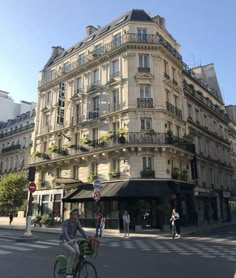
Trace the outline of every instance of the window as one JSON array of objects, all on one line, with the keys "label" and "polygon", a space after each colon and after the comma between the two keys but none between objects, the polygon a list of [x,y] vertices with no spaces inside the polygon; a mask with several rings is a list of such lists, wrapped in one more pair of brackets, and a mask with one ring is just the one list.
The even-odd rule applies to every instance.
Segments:
[{"label": "window", "polygon": [[117,76],[119,73],[119,60],[116,60],[112,62],[112,74],[113,76]]},{"label": "window", "polygon": [[78,60],[79,65],[81,65],[85,63],[85,54],[83,53],[79,55]]},{"label": "window", "polygon": [[153,166],[152,168],[152,157],[143,157],[143,170],[152,170]]},{"label": "window", "polygon": [[169,67],[168,62],[164,60],[164,73],[166,77],[169,77]]},{"label": "window", "polygon": [[75,118],[76,116],[77,123],[81,122],[82,108],[82,104],[80,103],[78,104],[76,104],[75,109],[75,114],[76,112]]},{"label": "window", "polygon": [[82,89],[82,77],[79,77],[77,80],[77,89],[80,90]]},{"label": "window", "polygon": [[179,139],[180,136],[180,127],[178,126],[176,126],[176,134]]},{"label": "window", "polygon": [[188,116],[191,120],[192,118],[192,107],[189,103],[188,105]]},{"label": "window", "polygon": [[115,47],[119,47],[121,44],[121,33],[119,33],[113,36],[113,44]]},{"label": "window", "polygon": [[111,165],[111,171],[117,171],[118,172],[120,168],[120,161],[117,159],[113,159]]},{"label": "window", "polygon": [[46,105],[50,106],[52,101],[52,94],[50,90],[48,93],[47,91],[46,101]]},{"label": "window", "polygon": [[100,56],[102,53],[102,49],[101,44],[99,44],[95,46],[94,49],[94,54],[92,55],[96,56]]},{"label": "window", "polygon": [[69,72],[70,68],[70,64],[68,63],[64,63],[63,66],[63,71],[65,72]]},{"label": "window", "polygon": [[174,104],[177,109],[178,107],[178,96],[174,95]]},{"label": "window", "polygon": [[93,128],[92,131],[92,140],[97,140],[98,138],[98,128]]},{"label": "window", "polygon": [[207,117],[204,113],[204,126],[208,128],[208,124]]},{"label": "window", "polygon": [[89,87],[91,84],[91,72],[88,72],[87,75],[87,83]]},{"label": "window", "polygon": [[176,70],[173,66],[172,69],[173,81],[176,81]]},{"label": "window", "polygon": [[45,115],[44,121],[44,125],[45,127],[49,127],[50,123],[50,116],[49,115]]},{"label": "window", "polygon": [[43,152],[46,153],[47,151],[47,141],[43,142]]},{"label": "window", "polygon": [[199,110],[195,109],[195,118],[196,122],[199,122]]},{"label": "window", "polygon": [[78,166],[76,165],[74,165],[72,171],[72,176],[74,179],[78,179]]},{"label": "window", "polygon": [[96,162],[92,162],[91,165],[91,172],[96,175],[97,175],[98,171],[98,164]]},{"label": "window", "polygon": [[142,68],[149,68],[149,55],[147,54],[139,54],[139,67]]},{"label": "window", "polygon": [[150,85],[140,85],[140,98],[149,98],[151,97],[150,90]]},{"label": "window", "polygon": [[113,111],[115,111],[119,110],[119,90],[114,90],[112,93],[112,99]]},{"label": "window", "polygon": [[99,96],[98,96],[96,97],[95,97],[91,100],[93,100],[93,111],[99,111]]},{"label": "window", "polygon": [[98,69],[93,71],[93,76],[94,84],[99,84],[99,80],[100,82],[99,77],[99,70]]},{"label": "window", "polygon": [[147,41],[147,29],[143,28],[137,28],[138,40],[139,41],[143,42],[144,40],[144,42]]},{"label": "window", "polygon": [[144,118],[142,119],[141,120],[141,129],[151,129],[152,127],[152,119],[150,118]]},{"label": "window", "polygon": [[56,171],[56,177],[59,178],[61,177],[61,168],[57,168]]},{"label": "window", "polygon": [[170,91],[168,90],[166,90],[166,100],[169,104],[170,102]]}]

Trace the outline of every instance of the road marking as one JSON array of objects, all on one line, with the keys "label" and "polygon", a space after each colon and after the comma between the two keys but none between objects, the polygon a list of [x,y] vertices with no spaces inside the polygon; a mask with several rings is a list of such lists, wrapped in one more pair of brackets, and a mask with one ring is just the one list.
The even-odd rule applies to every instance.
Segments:
[{"label": "road marking", "polygon": [[38,248],[45,249],[49,248],[49,246],[45,246],[33,244],[27,243],[16,243],[16,245],[30,247]]},{"label": "road marking", "polygon": [[3,255],[13,253],[11,252],[0,250],[0,255]]},{"label": "road marking", "polygon": [[32,251],[32,249],[20,247],[14,246],[4,245],[0,245],[0,248],[10,249],[20,251]]},{"label": "road marking", "polygon": [[59,243],[50,242],[44,241],[35,241],[35,243],[40,244],[42,244],[54,246],[59,246]]},{"label": "road marking", "polygon": [[4,239],[0,238],[0,241],[7,242],[12,242],[13,240],[8,239]]},{"label": "road marking", "polygon": [[134,249],[135,248],[130,241],[124,241],[123,243],[124,247],[130,249]]},{"label": "road marking", "polygon": [[48,240],[46,241],[57,243],[59,244],[61,242],[58,240]]},{"label": "road marking", "polygon": [[116,242],[111,242],[110,245],[112,247],[119,247],[119,244]]}]

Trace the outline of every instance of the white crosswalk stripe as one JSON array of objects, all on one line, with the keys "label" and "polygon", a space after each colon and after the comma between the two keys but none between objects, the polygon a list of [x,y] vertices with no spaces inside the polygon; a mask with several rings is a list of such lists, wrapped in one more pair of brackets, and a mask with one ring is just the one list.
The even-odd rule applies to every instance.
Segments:
[{"label": "white crosswalk stripe", "polygon": [[41,244],[43,244],[53,246],[59,246],[59,243],[52,242],[42,241],[34,241],[34,243]]},{"label": "white crosswalk stripe", "polygon": [[31,251],[32,249],[20,247],[7,245],[0,245],[0,248],[9,249],[20,251]]},{"label": "white crosswalk stripe", "polygon": [[16,243],[17,246],[27,246],[25,247],[29,246],[28,247],[38,248],[45,249],[49,248],[49,246],[40,245],[29,243]]},{"label": "white crosswalk stripe", "polygon": [[0,255],[4,255],[12,253],[13,252],[11,252],[0,250]]}]

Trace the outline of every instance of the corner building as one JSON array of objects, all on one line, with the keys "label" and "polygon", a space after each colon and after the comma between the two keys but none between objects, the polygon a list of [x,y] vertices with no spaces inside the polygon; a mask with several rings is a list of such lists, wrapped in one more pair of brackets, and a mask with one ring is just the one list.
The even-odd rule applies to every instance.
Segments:
[{"label": "corner building", "polygon": [[[53,47],[51,56],[40,74],[33,152],[31,164],[37,167],[37,190],[34,195],[35,213],[50,213],[61,218],[68,216],[70,207],[76,207],[80,209],[82,223],[86,226],[94,226],[97,205],[92,197],[93,193],[91,182],[97,178],[102,182],[100,205],[107,219],[107,228],[119,228],[121,215],[124,209],[128,209],[132,219],[131,228],[160,227],[168,223],[171,207],[177,206],[182,218],[182,224],[191,224],[194,220],[194,191],[197,169],[195,149],[186,114],[186,97],[182,87],[184,63],[179,52],[179,45],[166,29],[164,18],[158,16],[151,18],[144,10],[132,10],[100,29],[91,26],[87,26],[87,38],[66,50],[60,47]],[[62,197],[70,203],[59,201]]]}]

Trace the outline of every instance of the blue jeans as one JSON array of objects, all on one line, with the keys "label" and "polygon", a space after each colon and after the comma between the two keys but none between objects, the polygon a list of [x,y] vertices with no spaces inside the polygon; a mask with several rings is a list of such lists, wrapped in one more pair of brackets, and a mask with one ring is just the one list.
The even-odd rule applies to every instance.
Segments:
[{"label": "blue jeans", "polygon": [[[101,223],[97,223],[96,226],[96,236],[102,236],[101,235]],[[99,232],[99,235],[98,234]]]}]

